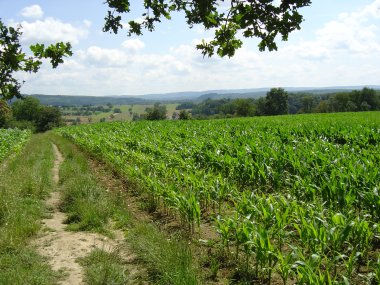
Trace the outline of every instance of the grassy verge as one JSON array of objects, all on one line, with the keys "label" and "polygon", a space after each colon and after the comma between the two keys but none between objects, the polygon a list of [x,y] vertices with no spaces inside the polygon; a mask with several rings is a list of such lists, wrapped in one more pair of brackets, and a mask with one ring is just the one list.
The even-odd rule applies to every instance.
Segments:
[{"label": "grassy verge", "polygon": [[108,252],[100,249],[95,249],[85,258],[81,259],[80,263],[85,269],[86,283],[94,285],[100,285],[107,284],[120,285],[127,284],[128,280],[127,269],[122,259],[116,251],[112,252]]},{"label": "grassy verge", "polygon": [[126,238],[132,246],[136,253],[148,266],[150,270],[150,274],[155,284],[191,285],[200,284],[199,279],[201,278],[197,274],[197,265],[194,263],[190,249],[184,242],[174,239],[169,239],[159,232],[156,227],[150,224],[137,223]]},{"label": "grassy verge", "polygon": [[87,158],[72,144],[63,138],[50,134],[51,137],[57,145],[65,158],[60,169],[60,188],[62,195],[62,202],[60,206],[61,210],[67,214],[67,222],[69,230],[78,231],[87,231],[98,232],[107,235],[112,235],[109,226],[111,221],[117,221],[119,225],[124,226],[129,223],[130,216],[126,209],[123,193],[110,191],[99,185],[95,176],[91,171]]},{"label": "grassy verge", "polygon": [[43,216],[45,212],[43,201],[52,189],[53,185],[51,174],[54,158],[51,143],[47,141],[45,135],[34,135],[26,145],[23,151],[18,155],[7,161],[7,166],[0,169],[0,284],[54,284],[56,279],[54,273],[43,259],[28,245],[31,238],[37,234],[40,229],[40,220]]},{"label": "grassy verge", "polygon": [[[124,193],[120,191],[108,190],[101,185],[89,165],[88,158],[72,144],[64,138],[50,134],[51,139],[56,143],[65,158],[60,171],[60,188],[62,192],[62,210],[68,214],[69,230],[82,230],[99,232],[105,234],[112,235],[109,225],[113,223],[127,232],[127,240],[134,250],[135,254],[142,260],[149,270],[151,284],[191,285],[200,283],[198,274],[190,250],[185,243],[174,240],[170,240],[155,226],[136,219],[129,214]],[[123,281],[124,269],[117,253],[111,253],[95,250],[81,262],[85,266],[86,278],[90,284],[109,284],[100,282],[113,277]]]}]

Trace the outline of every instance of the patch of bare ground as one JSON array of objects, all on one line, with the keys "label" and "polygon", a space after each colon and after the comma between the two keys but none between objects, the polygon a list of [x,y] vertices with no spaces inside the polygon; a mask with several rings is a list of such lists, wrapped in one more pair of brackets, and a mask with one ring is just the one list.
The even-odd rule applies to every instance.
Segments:
[{"label": "patch of bare ground", "polygon": [[[117,251],[123,259],[127,267],[128,280],[130,280],[129,284],[148,284],[140,280],[145,271],[137,264],[135,255],[130,251],[125,243],[124,235],[122,231],[116,230],[112,231],[114,238],[112,239],[96,233],[67,231],[65,223],[66,219],[66,214],[60,211],[59,207],[61,199],[59,191],[54,191],[46,202],[46,205],[50,211],[50,216],[42,221],[43,229],[39,236],[34,242],[40,254],[48,258],[49,262],[54,270],[60,272],[63,276],[59,284],[66,285],[85,284],[84,277],[84,271],[80,264],[78,259],[85,257],[96,248],[111,252]],[[59,179],[59,168],[64,159],[57,146],[53,144],[54,153],[56,158],[52,172],[55,184],[58,185]]]}]

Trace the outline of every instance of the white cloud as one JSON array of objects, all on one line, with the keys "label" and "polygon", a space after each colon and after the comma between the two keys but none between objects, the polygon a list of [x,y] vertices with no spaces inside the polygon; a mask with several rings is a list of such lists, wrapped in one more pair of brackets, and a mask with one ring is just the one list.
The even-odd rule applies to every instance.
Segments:
[{"label": "white cloud", "polygon": [[38,5],[31,5],[33,6],[29,6],[22,9],[21,14],[23,17],[28,18],[38,19],[42,18],[44,13],[43,12],[42,8]]},{"label": "white cloud", "polygon": [[296,45],[289,45],[284,49],[291,53],[296,54],[302,58],[314,60],[331,60],[339,54],[349,53],[350,55],[357,54],[363,56],[370,56],[375,53],[380,53],[379,24],[374,21],[380,17],[380,0],[375,0],[374,2],[352,13],[341,13],[336,20],[328,22],[316,32],[315,40],[309,41],[302,41]]},{"label": "white cloud", "polygon": [[89,64],[95,66],[99,68],[106,67],[106,68],[111,67],[125,67],[129,63],[131,59],[127,53],[117,49],[107,49],[96,46],[91,46],[86,50],[78,52],[79,57],[85,64]]},{"label": "white cloud", "polygon": [[66,42],[68,41],[74,44],[78,44],[79,40],[86,37],[88,33],[87,29],[76,27],[69,23],[65,23],[60,20],[49,17],[43,20],[38,20],[33,22],[23,21],[20,23],[13,23],[13,25],[21,24],[22,28],[22,36],[21,41],[26,44],[38,42],[47,43],[62,41]]},{"label": "white cloud", "polygon": [[375,0],[370,4],[369,4],[362,9],[355,13],[353,13],[353,14],[355,18],[360,18],[361,16],[364,20],[367,17],[372,17],[378,19],[380,18],[380,0]]},{"label": "white cloud", "polygon": [[92,22],[88,20],[83,20],[83,23],[86,28],[90,28],[92,26]]},{"label": "white cloud", "polygon": [[128,51],[132,52],[136,52],[143,49],[145,46],[144,42],[143,42],[139,39],[127,39],[129,40],[125,40],[122,44],[122,46],[128,50]]}]

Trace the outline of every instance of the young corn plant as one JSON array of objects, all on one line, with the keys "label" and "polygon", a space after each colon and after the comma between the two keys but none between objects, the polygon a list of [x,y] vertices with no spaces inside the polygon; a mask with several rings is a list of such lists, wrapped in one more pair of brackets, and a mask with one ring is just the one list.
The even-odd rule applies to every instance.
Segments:
[{"label": "young corn plant", "polygon": [[349,257],[345,256],[346,258],[344,262],[344,265],[346,269],[346,276],[348,281],[351,282],[353,274],[355,269],[355,265],[356,265],[361,255],[361,253],[354,250],[353,249]]},{"label": "young corn plant", "polygon": [[378,255],[377,263],[375,265],[375,279],[379,285],[380,283],[380,252]]},{"label": "young corn plant", "polygon": [[329,228],[327,232],[328,234],[329,250],[331,255],[336,255],[334,254],[340,251],[346,243],[348,243],[353,227],[353,223],[342,214],[338,213],[332,216],[329,224]]},{"label": "young corn plant", "polygon": [[188,230],[193,234],[195,230],[195,226],[196,224],[199,230],[201,213],[200,206],[199,202],[194,193],[190,192],[183,195],[179,195],[175,197],[176,204],[174,206],[179,212],[182,220],[185,221],[188,226]]},{"label": "young corn plant", "polygon": [[287,281],[292,273],[292,267],[294,262],[295,262],[293,253],[284,253],[280,250],[277,250],[276,255],[278,262],[278,266],[277,264],[276,270],[281,277],[283,284],[284,285],[286,285]]},{"label": "young corn plant", "polygon": [[282,197],[278,197],[277,201],[278,203],[275,210],[275,224],[273,227],[274,234],[276,238],[277,242],[277,246],[279,250],[281,250],[284,244],[284,242],[292,232],[286,228],[291,224],[291,213],[293,212],[294,208],[294,203],[288,201],[286,198]]},{"label": "young corn plant", "polygon": [[326,221],[321,218],[312,216],[308,219],[304,216],[298,214],[298,223],[292,224],[297,231],[300,239],[303,245],[304,249],[312,253],[324,252],[327,246],[327,234],[326,225],[327,225]]},{"label": "young corn plant", "polygon": [[261,269],[261,276],[263,280],[267,280],[267,284],[271,285],[272,273],[277,263],[276,249],[275,248],[271,241],[271,234],[268,230],[259,227],[257,230],[256,239],[254,242],[256,250],[259,254],[257,256],[257,261]]},{"label": "young corn plant", "polygon": [[231,242],[235,235],[234,231],[236,230],[235,221],[233,218],[224,218],[219,215],[218,215],[215,222],[216,223],[215,225],[221,239],[221,241],[225,249],[225,252],[228,257],[230,254],[230,246]]},{"label": "young corn plant", "polygon": [[[225,178],[220,177],[222,176],[217,176],[215,180],[215,181],[214,185],[210,187],[210,195],[214,205],[216,204],[218,208],[217,213],[219,215],[221,215],[222,210],[222,206],[223,204],[231,194],[231,193],[236,192],[233,185],[229,185]],[[215,212],[215,207],[214,209],[214,214]]]},{"label": "young corn plant", "polygon": [[256,229],[255,230],[255,225],[248,219],[244,219],[239,225],[236,230],[236,258],[238,261],[239,257],[239,247],[240,249],[241,247],[245,257],[244,259],[245,259],[244,265],[245,263],[245,268],[246,276],[249,276],[250,262],[250,258],[252,254],[256,251],[255,245],[253,239],[253,235]]},{"label": "young corn plant", "polygon": [[356,251],[361,252],[360,261],[363,265],[364,264],[368,261],[368,253],[371,248],[371,244],[374,236],[373,228],[370,226],[369,222],[364,219],[365,218],[357,217],[353,224],[352,234],[354,238],[353,239],[353,243],[356,247]]},{"label": "young corn plant", "polygon": [[[321,256],[317,254],[313,254],[307,259],[301,252],[297,252],[297,256],[298,260],[293,264],[293,270],[295,270],[298,282],[296,284],[313,284],[319,285],[332,284],[327,270],[323,271],[321,269],[322,262],[323,260]],[[328,278],[326,281],[326,276]]]}]

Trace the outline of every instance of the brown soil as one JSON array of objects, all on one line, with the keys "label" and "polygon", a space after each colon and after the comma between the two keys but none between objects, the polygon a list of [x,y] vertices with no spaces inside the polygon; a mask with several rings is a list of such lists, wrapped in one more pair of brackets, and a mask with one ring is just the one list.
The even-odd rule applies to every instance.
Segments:
[{"label": "brown soil", "polygon": [[[83,269],[78,262],[78,258],[86,257],[93,249],[98,248],[109,251],[116,251],[120,252],[127,265],[127,270],[132,284],[142,284],[135,279],[140,279],[144,271],[136,263],[136,258],[128,248],[124,241],[124,234],[120,231],[113,231],[114,239],[111,239],[96,233],[67,231],[64,223],[66,219],[66,214],[59,211],[60,197],[60,192],[54,191],[46,202],[46,206],[51,210],[51,216],[42,221],[43,229],[40,235],[34,242],[40,254],[47,257],[52,268],[56,271],[62,272],[64,277],[58,284],[66,285],[85,284],[84,279],[84,273]],[[54,153],[56,158],[54,164],[53,171],[53,180],[57,185],[59,181],[59,168],[64,159],[57,146],[53,144]]]}]

